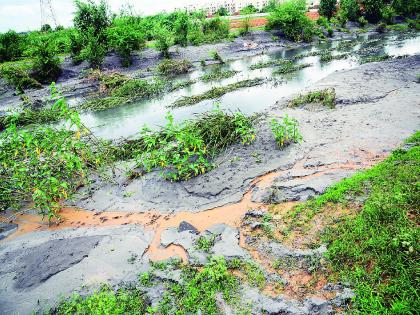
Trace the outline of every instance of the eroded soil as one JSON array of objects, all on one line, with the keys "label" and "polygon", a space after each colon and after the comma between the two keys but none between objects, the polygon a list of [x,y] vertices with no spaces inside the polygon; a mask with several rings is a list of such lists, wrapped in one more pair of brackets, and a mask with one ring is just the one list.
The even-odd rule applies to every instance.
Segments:
[{"label": "eroded soil", "polygon": [[[255,288],[243,274],[242,299],[252,303],[252,313],[323,314],[342,311],[352,294],[351,289],[330,282],[328,263],[321,258],[326,246],[317,243],[317,234],[327,219],[351,214],[348,209],[331,208],[328,212],[313,217],[305,228],[292,230],[286,235],[280,233],[288,228],[287,214],[295,204],[322,193],[327,187],[359,170],[372,166],[383,159],[407,137],[419,128],[420,104],[420,92],[415,74],[420,73],[420,56],[364,65],[352,70],[334,73],[310,88],[310,90],[331,87],[336,89],[338,101],[336,108],[311,111],[305,108],[287,108],[288,100],[280,98],[260,119],[257,126],[257,141],[249,146],[235,145],[215,160],[217,167],[208,173],[183,183],[170,183],[162,180],[156,171],[132,181],[127,185],[123,173],[117,176],[114,183],[104,182],[98,179],[91,189],[82,189],[77,197],[61,212],[62,220],[49,227],[38,216],[26,213],[2,219],[18,224],[17,230],[0,242],[0,314],[23,314],[54,305],[62,294],[66,296],[75,290],[87,292],[105,282],[113,284],[135,281],[139,273],[150,269],[150,260],[159,260],[177,256],[191,264],[202,265],[210,255],[222,255],[229,259],[238,258],[255,262],[264,273],[265,283]],[[304,141],[281,150],[277,148],[268,126],[269,119],[286,115],[297,118]],[[197,249],[197,238],[214,236],[214,241],[208,251]],[[272,214],[269,222],[275,229],[265,229],[267,213]]]}]

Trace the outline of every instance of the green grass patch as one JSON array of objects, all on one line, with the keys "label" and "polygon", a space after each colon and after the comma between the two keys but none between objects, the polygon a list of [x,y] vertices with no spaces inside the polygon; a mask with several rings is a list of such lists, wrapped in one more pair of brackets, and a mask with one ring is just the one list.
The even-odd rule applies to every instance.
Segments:
[{"label": "green grass patch", "polygon": [[329,244],[327,256],[336,272],[340,274],[341,278],[354,286],[356,293],[353,305],[353,311],[358,314],[416,314],[420,306],[418,289],[419,233],[420,188],[419,184],[420,164],[420,132],[418,132],[407,140],[406,148],[395,150],[390,157],[376,166],[342,181],[328,189],[325,194],[296,208],[292,215],[296,220],[319,213],[329,202],[349,206],[353,203],[360,204],[360,210],[354,216],[346,218],[327,228],[321,239]]},{"label": "green grass patch", "polygon": [[37,80],[29,76],[29,71],[19,66],[7,66],[3,65],[0,69],[0,76],[5,79],[6,82],[16,88],[19,93],[23,93],[25,89],[38,89],[43,87]]},{"label": "green grass patch", "polygon": [[312,65],[307,63],[301,64],[295,64],[291,61],[289,61],[274,69],[273,74],[274,75],[281,75],[295,72],[297,71],[311,66]]},{"label": "green grass patch", "polygon": [[392,57],[387,54],[379,54],[381,55],[368,56],[364,56],[359,58],[359,62],[362,64],[370,63],[374,62],[378,62],[387,60],[391,58]]},{"label": "green grass patch", "polygon": [[264,79],[260,78],[256,78],[254,79],[249,79],[241,81],[221,87],[215,87],[201,94],[193,96],[185,97],[179,99],[175,101],[172,105],[172,107],[180,107],[192,105],[208,99],[212,99],[219,98],[224,95],[235,90],[247,87],[250,87],[262,84],[264,83]]},{"label": "green grass patch", "polygon": [[41,124],[53,122],[58,121],[64,118],[61,111],[54,106],[50,108],[34,109],[26,108],[20,111],[12,112],[11,114],[4,116],[0,116],[0,131],[7,128],[13,124],[20,127],[32,124]]},{"label": "green grass patch", "polygon": [[333,89],[327,89],[316,91],[309,92],[305,94],[301,95],[300,95],[296,98],[290,101],[288,105],[290,107],[295,107],[307,104],[314,103],[320,103],[330,108],[334,108],[335,107],[335,103],[336,97],[335,89],[331,88]]},{"label": "green grass patch", "polygon": [[196,81],[198,80],[193,79],[192,80],[188,80],[175,83],[171,84],[171,88],[170,86],[169,90],[171,92],[188,87],[198,82]]},{"label": "green grass patch", "polygon": [[250,69],[253,70],[260,69],[277,66],[281,66],[282,65],[290,62],[290,60],[286,59],[275,59],[277,60],[261,61],[250,66]]}]

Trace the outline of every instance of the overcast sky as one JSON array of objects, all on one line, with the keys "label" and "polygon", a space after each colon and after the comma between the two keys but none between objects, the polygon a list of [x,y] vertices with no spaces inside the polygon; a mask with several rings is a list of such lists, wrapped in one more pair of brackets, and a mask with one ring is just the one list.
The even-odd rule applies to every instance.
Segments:
[{"label": "overcast sky", "polygon": [[[39,29],[41,21],[40,8],[40,0],[0,0],[0,32],[4,32],[10,29],[13,29],[19,32],[37,29]],[[173,10],[176,5],[178,7],[185,3],[191,2],[193,0],[107,0],[113,12],[118,12],[122,5],[127,4],[131,4],[137,13],[148,14],[153,14],[164,10],[169,11]],[[68,26],[72,25],[72,16],[74,9],[73,0],[51,0],[59,25]]]}]

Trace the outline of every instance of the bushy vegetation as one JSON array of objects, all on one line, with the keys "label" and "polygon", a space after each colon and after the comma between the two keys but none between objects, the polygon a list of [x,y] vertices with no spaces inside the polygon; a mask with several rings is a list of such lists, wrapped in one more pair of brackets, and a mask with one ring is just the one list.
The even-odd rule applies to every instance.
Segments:
[{"label": "bushy vegetation", "polygon": [[253,141],[255,137],[255,133],[252,124],[252,119],[238,112],[231,114],[216,109],[213,111],[203,115],[194,120],[186,121],[180,124],[176,124],[171,114],[166,115],[167,123],[160,131],[154,132],[147,127],[143,128],[141,133],[142,147],[136,158],[138,167],[142,168],[148,172],[154,169],[161,169],[161,173],[164,178],[173,181],[186,180],[204,173],[212,168],[211,159],[228,146],[236,142],[247,144]]},{"label": "bushy vegetation", "polygon": [[357,21],[360,16],[360,6],[357,0],[341,0],[340,3],[340,14],[343,14],[348,20],[353,21]]},{"label": "bushy vegetation", "polygon": [[232,77],[237,74],[237,71],[233,70],[217,70],[219,71],[210,72],[206,74],[202,75],[200,79],[204,82],[218,81],[224,79]]},{"label": "bushy vegetation", "polygon": [[14,86],[19,93],[24,93],[24,89],[37,88],[41,88],[42,86],[38,81],[33,78],[31,78],[27,70],[26,70],[21,67],[10,65],[3,65],[0,69],[0,77],[4,78],[8,84]]},{"label": "bushy vegetation", "polygon": [[293,143],[298,143],[303,139],[298,129],[298,123],[296,119],[290,118],[286,115],[281,122],[273,118],[270,123],[271,129],[276,141],[277,145],[281,148],[285,147]]},{"label": "bushy vegetation", "polygon": [[270,29],[280,29],[284,34],[286,38],[295,41],[310,41],[313,34],[313,22],[305,15],[306,9],[306,2],[303,0],[288,0],[277,5],[274,11],[269,14],[267,27]]},{"label": "bushy vegetation", "polygon": [[305,63],[300,64],[296,64],[291,61],[287,61],[274,69],[273,74],[276,75],[282,75],[294,72],[305,68],[311,66],[311,64]]},{"label": "bushy vegetation", "polygon": [[23,49],[24,43],[24,37],[18,34],[14,31],[11,30],[3,34],[0,34],[0,63],[3,62],[15,60],[22,57],[24,48]]},{"label": "bushy vegetation", "polygon": [[324,89],[324,90],[308,92],[307,94],[301,95],[289,102],[289,107],[295,107],[311,103],[320,103],[330,108],[334,108],[335,106],[335,102],[336,94],[334,89]]},{"label": "bushy vegetation", "polygon": [[36,40],[32,44],[31,54],[33,62],[32,66],[33,76],[39,81],[45,83],[50,83],[56,80],[61,72],[60,61],[57,55],[54,44],[50,42],[48,37],[40,37]]},{"label": "bushy vegetation", "polygon": [[207,99],[213,99],[218,98],[228,93],[241,88],[256,86],[264,83],[264,79],[257,78],[255,79],[249,79],[230,84],[222,87],[215,87],[201,94],[192,96],[184,97],[180,98],[171,105],[174,107],[179,107],[191,105],[195,104]]},{"label": "bushy vegetation", "polygon": [[363,4],[365,15],[368,21],[373,22],[378,22],[381,18],[381,10],[383,9],[384,5],[384,1],[382,0],[363,0],[362,4]]},{"label": "bushy vegetation", "polygon": [[57,307],[46,313],[46,314],[52,315],[83,314],[112,314],[116,315],[123,314],[146,314],[147,304],[142,292],[137,289],[120,289],[115,291],[108,286],[105,286],[96,292],[90,295],[85,297],[75,294],[69,299],[61,301]]},{"label": "bushy vegetation", "polygon": [[319,13],[323,16],[327,17],[329,19],[332,17],[336,10],[337,4],[337,0],[320,0],[319,11]]},{"label": "bushy vegetation", "polygon": [[420,202],[419,198],[418,175],[420,171],[420,131],[416,134],[407,140],[407,148],[394,151],[390,157],[371,169],[359,173],[348,179],[344,180],[328,189],[325,194],[299,208],[298,214],[300,218],[320,212],[334,204],[340,204],[353,210],[353,215],[344,217],[338,222],[328,228],[322,237],[328,244],[328,256],[335,271],[341,276],[342,280],[351,283],[357,292],[353,302],[354,313],[364,314],[416,314],[419,308],[418,289],[419,232],[418,223]]},{"label": "bushy vegetation", "polygon": [[242,15],[246,15],[253,14],[257,13],[259,11],[253,6],[255,5],[250,4],[246,6],[240,10],[240,14]]},{"label": "bushy vegetation", "polygon": [[81,139],[81,135],[84,131],[78,113],[68,107],[64,99],[59,97],[53,85],[52,87],[52,97],[58,99],[51,108],[74,129],[73,130],[61,128],[47,127],[35,127],[30,130],[19,129],[13,122],[0,135],[0,194],[0,200],[1,210],[18,206],[22,203],[31,201],[43,216],[47,216],[49,220],[57,216],[60,209],[60,201],[67,198],[85,178],[89,168],[96,168],[101,161],[92,150],[89,144]]},{"label": "bushy vegetation", "polygon": [[192,66],[192,64],[187,60],[184,59],[182,60],[166,59],[162,61],[161,61],[157,67],[157,70],[159,74],[167,76],[172,75],[176,75],[183,74],[188,72]]}]

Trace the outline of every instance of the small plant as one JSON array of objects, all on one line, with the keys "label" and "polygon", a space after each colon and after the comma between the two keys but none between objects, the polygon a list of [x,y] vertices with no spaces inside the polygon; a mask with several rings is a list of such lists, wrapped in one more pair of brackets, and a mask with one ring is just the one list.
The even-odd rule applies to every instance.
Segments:
[{"label": "small plant", "polygon": [[241,36],[242,35],[246,35],[250,33],[251,25],[251,20],[250,16],[246,16],[244,20],[243,18],[242,25],[242,26],[239,32]]},{"label": "small plant", "polygon": [[290,118],[286,115],[281,122],[273,118],[270,123],[272,132],[273,132],[276,142],[280,148],[285,147],[292,143],[298,143],[302,141],[302,137],[298,129],[298,123],[296,119]]},{"label": "small plant", "polygon": [[335,106],[335,97],[336,99],[335,89],[325,89],[323,90],[310,92],[306,94],[298,96],[298,97],[289,102],[288,106],[291,107],[295,107],[306,104],[311,103],[316,103],[318,102],[330,108],[334,108]]},{"label": "small plant", "polygon": [[215,60],[223,64],[224,62],[224,61],[220,55],[216,50],[210,52],[210,57]]},{"label": "small plant", "polygon": [[210,237],[200,236],[197,240],[195,246],[196,249],[201,250],[205,252],[209,253],[214,244],[215,240],[215,235],[211,235]]},{"label": "small plant", "polygon": [[172,75],[176,75],[183,74],[188,72],[192,66],[192,64],[187,60],[183,60],[165,59],[157,66],[157,70],[159,74],[167,76]]},{"label": "small plant", "polygon": [[365,17],[361,16],[358,20],[359,23],[362,28],[364,28],[367,24],[368,22]]}]

